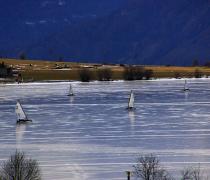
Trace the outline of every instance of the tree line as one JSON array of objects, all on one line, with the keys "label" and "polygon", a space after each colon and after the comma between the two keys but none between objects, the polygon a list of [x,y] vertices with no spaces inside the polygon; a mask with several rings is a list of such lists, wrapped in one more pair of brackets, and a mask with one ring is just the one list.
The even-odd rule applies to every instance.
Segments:
[{"label": "tree line", "polygon": [[[98,79],[100,81],[108,81],[112,80],[112,76],[113,74],[111,69],[107,68],[105,68],[97,70],[96,74],[95,72],[96,79]],[[82,68],[84,69],[79,70],[78,75],[79,73],[79,77],[82,82],[88,82],[94,79],[95,79],[93,71],[90,70],[86,68]]]},{"label": "tree line", "polygon": [[[88,68],[82,68],[82,69],[78,71],[78,76],[80,81],[84,82],[88,82],[92,80],[107,81],[111,81],[113,78],[113,71],[109,68],[102,68],[97,70],[93,70]],[[156,77],[152,69],[145,68],[141,66],[127,66],[129,67],[124,67],[124,70],[121,76],[123,80],[131,81],[134,80],[149,80]],[[187,73],[189,72],[174,72],[174,78],[191,77],[200,78],[204,76],[205,75],[202,71],[201,69],[197,68],[193,72]]]},{"label": "tree line", "polygon": [[[83,82],[88,82],[94,79],[96,79],[100,81],[109,81],[113,79],[113,73],[111,69],[109,68],[104,68],[98,69],[95,73],[89,69],[85,68],[82,69],[78,71],[79,77],[79,79]],[[152,78],[154,74],[152,70],[150,69],[145,69],[144,67],[140,67],[130,66],[124,68],[123,77],[124,80],[140,80],[144,79],[148,80]]]}]

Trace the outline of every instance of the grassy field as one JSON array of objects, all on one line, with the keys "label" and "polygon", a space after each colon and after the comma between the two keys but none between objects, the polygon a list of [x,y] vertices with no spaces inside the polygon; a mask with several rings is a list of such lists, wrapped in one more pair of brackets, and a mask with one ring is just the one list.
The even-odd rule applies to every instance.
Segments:
[{"label": "grassy field", "polygon": [[196,70],[199,70],[202,74],[202,75],[206,76],[210,76],[210,68],[206,67],[185,67],[169,66],[171,67],[165,66],[147,66],[146,69],[152,69],[154,72],[154,77],[161,78],[165,78],[170,77],[168,78],[173,78],[177,75],[179,74],[180,77],[194,77],[194,74]]},{"label": "grassy field", "polygon": [[[116,65],[112,65],[90,64],[80,63],[66,62],[44,61],[27,60],[7,59],[0,59],[0,62],[4,62],[7,65],[11,67],[16,71],[21,73],[24,80],[35,80],[33,81],[42,80],[79,80],[79,76],[78,72],[83,68],[86,68],[92,71],[94,79],[96,79],[96,74],[98,69],[104,68],[108,68],[112,70],[113,74],[112,78],[116,80],[119,79],[123,79],[124,66]],[[149,69],[153,70],[155,78],[172,78],[177,76],[180,77],[194,77],[194,73],[197,68],[203,75],[210,76],[210,68],[204,67],[186,67],[164,66],[144,66],[145,69]]]}]

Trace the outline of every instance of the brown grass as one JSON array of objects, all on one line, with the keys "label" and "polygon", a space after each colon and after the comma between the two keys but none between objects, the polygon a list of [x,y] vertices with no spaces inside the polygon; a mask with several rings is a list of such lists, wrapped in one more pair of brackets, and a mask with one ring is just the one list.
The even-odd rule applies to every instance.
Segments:
[{"label": "brown grass", "polygon": [[[0,62],[3,62],[9,66],[10,66],[19,71],[22,75],[24,80],[31,80],[29,79],[38,80],[79,80],[79,76],[78,71],[82,68],[86,68],[90,69],[93,73],[94,75],[94,79],[96,79],[96,73],[98,69],[103,68],[109,68],[112,70],[113,74],[113,79],[123,79],[123,74],[124,68],[118,65],[113,65],[87,64],[83,63],[67,62],[43,61],[33,60],[28,60],[6,59],[0,59]],[[144,66],[145,69],[152,69],[154,73],[154,77],[158,78],[169,77],[174,77],[177,73],[182,77],[193,77],[194,75],[195,70],[198,69],[205,75],[210,75],[210,68],[204,67],[192,67],[160,66]]]},{"label": "brown grass", "polygon": [[147,66],[146,69],[152,69],[154,73],[155,77],[159,78],[166,77],[175,77],[175,74],[179,73],[180,75],[180,77],[194,77],[194,73],[196,69],[197,69],[202,72],[203,75],[205,75],[209,76],[210,74],[210,68],[204,67],[185,67],[169,66],[171,67],[163,66]]}]

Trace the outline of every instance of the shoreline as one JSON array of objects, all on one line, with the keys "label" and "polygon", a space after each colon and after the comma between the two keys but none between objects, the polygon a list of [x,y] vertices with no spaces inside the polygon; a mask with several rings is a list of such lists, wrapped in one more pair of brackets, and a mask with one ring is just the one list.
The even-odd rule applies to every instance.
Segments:
[{"label": "shoreline", "polygon": [[194,78],[195,77],[191,78],[154,78],[147,80],[131,80],[133,81],[125,80],[117,80],[105,81],[93,80],[88,82],[84,82],[76,80],[43,80],[39,81],[23,82],[19,83],[12,81],[3,81],[5,82],[0,81],[0,85],[16,85],[33,84],[45,84],[62,83],[66,83],[64,84],[71,83],[97,83],[102,82],[107,83],[111,82],[109,83],[126,82],[143,82],[160,81],[176,81],[193,80],[210,80],[210,78],[208,77]]}]

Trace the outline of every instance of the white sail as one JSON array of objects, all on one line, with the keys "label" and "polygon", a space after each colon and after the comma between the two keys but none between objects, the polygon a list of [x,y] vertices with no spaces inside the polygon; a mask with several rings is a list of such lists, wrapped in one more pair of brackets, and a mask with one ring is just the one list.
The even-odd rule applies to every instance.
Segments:
[{"label": "white sail", "polygon": [[18,101],[16,105],[15,109],[16,115],[17,113],[18,120],[27,120],[28,119],[19,101]]},{"label": "white sail", "polygon": [[67,95],[72,96],[74,95],[73,90],[71,85],[70,83],[69,92],[69,94]]},{"label": "white sail", "polygon": [[129,100],[128,105],[129,110],[130,109],[134,108],[134,95],[133,91],[131,91]]}]

